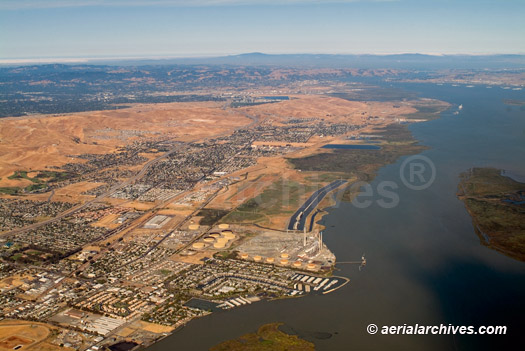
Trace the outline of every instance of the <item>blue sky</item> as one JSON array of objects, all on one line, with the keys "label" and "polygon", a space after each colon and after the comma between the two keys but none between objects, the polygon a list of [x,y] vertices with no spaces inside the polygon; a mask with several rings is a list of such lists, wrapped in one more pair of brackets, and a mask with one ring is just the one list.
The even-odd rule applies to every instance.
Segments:
[{"label": "blue sky", "polygon": [[76,0],[0,0],[0,59],[60,57],[94,57],[195,56],[233,54],[258,51],[268,53],[404,53],[408,52],[431,53],[525,53],[525,0],[400,0],[396,1],[348,0],[331,1],[297,0],[266,1],[256,0]]}]

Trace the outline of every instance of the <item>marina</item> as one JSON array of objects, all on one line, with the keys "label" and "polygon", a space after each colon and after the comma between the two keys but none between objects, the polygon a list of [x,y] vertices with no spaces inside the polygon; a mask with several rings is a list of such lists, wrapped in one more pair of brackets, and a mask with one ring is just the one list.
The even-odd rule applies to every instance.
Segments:
[{"label": "marina", "polygon": [[[375,338],[373,347],[365,327],[372,321],[380,321],[387,326],[413,320],[429,325],[448,323],[459,325],[505,325],[517,329],[521,323],[524,308],[505,301],[519,301],[525,288],[523,263],[511,259],[482,245],[472,226],[472,221],[461,202],[456,197],[457,185],[456,176],[474,163],[484,162],[522,177],[525,173],[521,160],[525,152],[521,131],[525,129],[525,118],[518,108],[508,112],[502,99],[519,99],[519,91],[496,89],[451,87],[428,84],[403,84],[402,88],[420,92],[424,96],[438,98],[457,105],[463,104],[462,118],[458,119],[449,111],[443,113],[440,119],[410,126],[414,136],[430,149],[422,153],[433,161],[438,173],[434,184],[426,191],[398,190],[401,201],[398,207],[390,209],[372,206],[363,211],[346,202],[330,209],[320,222],[325,226],[323,240],[337,257],[335,275],[351,278],[352,282],[329,294],[309,294],[301,298],[262,302],[197,319],[150,349],[157,351],[171,350],[175,344],[179,348],[191,347],[204,350],[220,342],[256,330],[261,324],[279,321],[295,329],[333,333],[330,339],[313,339],[317,351],[346,350],[348,344],[359,350],[392,349],[440,351],[447,350],[471,350],[511,348],[521,341],[521,336],[512,333],[504,338],[474,338],[460,335],[450,336],[395,336],[401,348],[395,348],[387,338]],[[398,180],[402,157],[397,163],[382,168],[371,185],[375,187],[379,182]],[[359,272],[360,258],[366,250],[367,267]],[[296,311],[307,311],[316,318],[306,318]],[[197,336],[209,329],[206,340]]]}]

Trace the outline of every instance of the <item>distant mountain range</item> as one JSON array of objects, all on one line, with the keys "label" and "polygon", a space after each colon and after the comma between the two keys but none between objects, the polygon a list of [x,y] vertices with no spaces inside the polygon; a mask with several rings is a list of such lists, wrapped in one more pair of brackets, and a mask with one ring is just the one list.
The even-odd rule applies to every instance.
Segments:
[{"label": "distant mountain range", "polygon": [[[126,66],[131,65],[137,66],[146,65],[169,65],[173,64],[194,65],[232,65],[259,66],[263,65],[274,66],[345,68],[374,69],[384,68],[395,69],[418,69],[422,70],[429,69],[500,69],[504,68],[519,69],[525,69],[525,55],[512,54],[498,55],[442,55],[408,54],[376,55],[367,54],[357,55],[335,54],[268,54],[256,52],[235,55],[211,57],[175,58],[161,59],[157,58],[101,59],[87,59],[82,63]],[[32,65],[39,63],[29,61],[8,64],[9,66]],[[68,64],[67,61],[56,60],[60,62]],[[72,62],[69,64],[78,64],[81,62]],[[52,63],[51,59],[45,63]]]},{"label": "distant mountain range", "polygon": [[[167,60],[173,63],[202,64],[247,65],[271,65],[325,67],[350,68],[367,68],[423,69],[431,67],[435,69],[448,68],[500,68],[504,67],[513,68],[525,68],[525,55],[435,55],[413,54],[374,55],[366,54],[362,55],[324,54],[266,54],[256,52],[236,55],[206,58],[186,58]],[[156,60],[161,63],[164,60]]]}]

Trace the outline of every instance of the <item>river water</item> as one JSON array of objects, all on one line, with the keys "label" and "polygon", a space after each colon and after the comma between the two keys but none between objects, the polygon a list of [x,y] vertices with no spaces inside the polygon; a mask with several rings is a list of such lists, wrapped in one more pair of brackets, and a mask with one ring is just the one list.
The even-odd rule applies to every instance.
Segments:
[{"label": "river water", "polygon": [[[359,208],[349,203],[342,203],[331,209],[322,221],[325,226],[324,240],[340,262],[358,260],[366,252],[367,267],[360,271],[356,265],[338,265],[336,274],[349,277],[351,282],[332,294],[276,301],[264,301],[230,311],[220,312],[193,321],[171,336],[152,346],[149,350],[205,350],[218,343],[256,330],[262,324],[280,321],[316,344],[316,350],[493,350],[516,349],[523,344],[523,331],[525,327],[525,263],[519,262],[483,246],[474,231],[470,217],[456,195],[458,174],[474,166],[490,166],[504,169],[518,177],[525,177],[525,110],[517,106],[504,105],[503,99],[525,99],[524,92],[495,88],[424,84],[404,84],[397,87],[418,92],[420,96],[440,99],[464,107],[458,115],[453,114],[455,107],[443,113],[440,119],[409,126],[415,137],[430,148],[422,153],[432,161],[436,170],[436,179],[428,189],[418,191],[407,188],[400,180],[399,170],[405,158],[399,159],[397,163],[383,167],[372,184],[374,190],[381,181],[392,181],[398,184],[399,205],[393,208],[384,208],[374,203],[367,208]],[[484,325],[503,325],[508,327],[507,335],[456,335],[430,336],[370,335],[365,330],[370,322],[379,325],[471,325],[476,327]],[[317,332],[332,333],[330,338],[315,338]]]}]

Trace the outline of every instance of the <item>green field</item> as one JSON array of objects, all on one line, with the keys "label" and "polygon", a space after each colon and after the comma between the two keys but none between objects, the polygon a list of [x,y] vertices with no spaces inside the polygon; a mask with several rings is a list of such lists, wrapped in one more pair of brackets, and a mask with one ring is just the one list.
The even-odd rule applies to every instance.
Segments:
[{"label": "green field", "polygon": [[69,179],[77,176],[76,175],[76,174],[70,172],[52,171],[39,171],[39,172],[34,179],[42,179],[49,183],[57,182]]},{"label": "green field", "polygon": [[23,252],[16,252],[7,259],[20,263],[24,263],[38,265],[42,263],[51,258],[52,254],[37,250],[33,249],[29,249]]},{"label": "green field", "polygon": [[27,174],[29,172],[25,171],[15,171],[12,176],[8,176],[8,179],[26,179],[31,181],[35,183],[39,183],[42,182],[38,179],[29,177]]},{"label": "green field", "polygon": [[39,171],[35,177],[28,177],[28,171],[18,170],[20,171],[16,171],[11,175],[6,178],[13,180],[20,179],[25,179],[30,181],[34,184],[29,185],[24,188],[20,187],[0,187],[0,193],[11,195],[19,195],[23,193],[29,193],[41,190],[46,189],[50,186],[48,184],[52,183],[66,180],[72,178],[76,176],[75,174],[69,172],[49,171]]},{"label": "green field", "polygon": [[204,217],[200,220],[199,224],[202,225],[212,225],[214,224],[227,214],[228,214],[229,211],[217,209],[203,209],[196,215]]},{"label": "green field", "polygon": [[304,185],[294,181],[281,179],[268,187],[262,193],[256,197],[246,201],[229,214],[223,218],[222,222],[229,223],[263,223],[267,220],[267,216],[293,214],[300,205],[305,195],[318,189],[317,185]]},{"label": "green field", "polygon": [[0,193],[11,195],[17,195],[21,193],[22,192],[22,188],[18,187],[0,187]]}]

